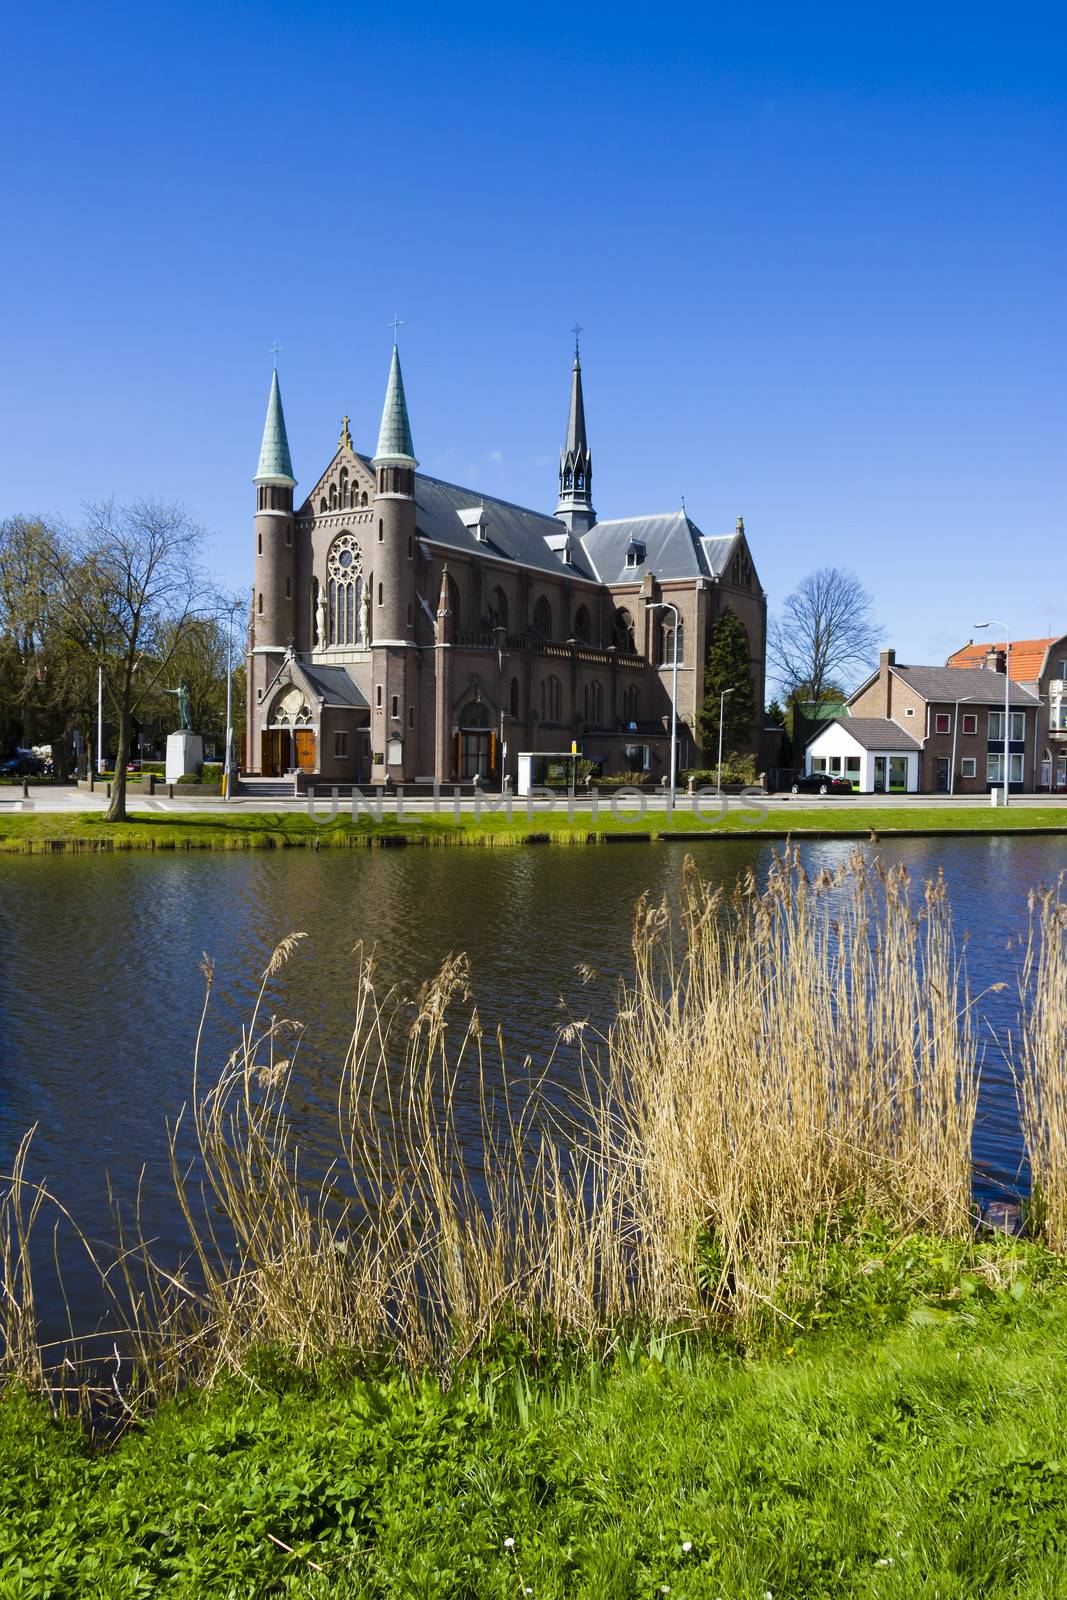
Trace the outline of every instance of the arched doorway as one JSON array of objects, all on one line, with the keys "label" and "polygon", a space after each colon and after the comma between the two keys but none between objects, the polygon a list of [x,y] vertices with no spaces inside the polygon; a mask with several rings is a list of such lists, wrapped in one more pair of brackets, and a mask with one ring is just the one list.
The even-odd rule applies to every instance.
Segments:
[{"label": "arched doorway", "polygon": [[477,777],[484,779],[495,775],[497,762],[497,736],[491,729],[489,709],[480,699],[468,703],[461,711],[458,718],[457,749],[457,770],[460,781],[471,781]]},{"label": "arched doorway", "polygon": [[261,737],[261,773],[265,776],[280,776],[294,770],[314,772],[316,768],[316,743],[311,711],[300,688],[292,684],[282,690],[275,699]]}]

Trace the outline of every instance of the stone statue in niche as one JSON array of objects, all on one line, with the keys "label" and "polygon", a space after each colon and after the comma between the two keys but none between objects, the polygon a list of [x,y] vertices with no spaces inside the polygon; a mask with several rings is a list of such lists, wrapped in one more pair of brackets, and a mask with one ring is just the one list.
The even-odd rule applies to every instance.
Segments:
[{"label": "stone statue in niche", "polygon": [[365,646],[370,644],[371,634],[371,585],[367,582],[362,597],[362,614],[361,643]]},{"label": "stone statue in niche", "polygon": [[318,590],[318,598],[316,608],[316,643],[319,649],[325,648],[327,641],[327,601],[321,584]]}]

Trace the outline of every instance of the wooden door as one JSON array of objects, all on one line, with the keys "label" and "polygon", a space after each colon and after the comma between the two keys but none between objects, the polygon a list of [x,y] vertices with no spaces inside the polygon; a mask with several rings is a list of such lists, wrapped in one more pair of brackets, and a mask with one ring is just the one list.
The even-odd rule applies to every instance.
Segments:
[{"label": "wooden door", "polygon": [[282,771],[282,741],[283,735],[280,730],[263,730],[261,737],[261,775],[266,776],[279,776]]},{"label": "wooden door", "polygon": [[312,772],[316,771],[315,754],[315,735],[312,729],[301,728],[294,730],[296,765],[299,770],[305,772]]}]

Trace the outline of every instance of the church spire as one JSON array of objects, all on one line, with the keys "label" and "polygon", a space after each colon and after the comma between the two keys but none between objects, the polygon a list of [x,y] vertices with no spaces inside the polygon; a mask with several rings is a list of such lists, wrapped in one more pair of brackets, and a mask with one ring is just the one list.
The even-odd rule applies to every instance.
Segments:
[{"label": "church spire", "polygon": [[581,536],[597,521],[591,500],[592,465],[586,430],[582,376],[578,339],[581,325],[576,325],[570,404],[565,445],[560,454],[559,482],[560,496],[556,514],[572,532]]},{"label": "church spire", "polygon": [[255,483],[285,484],[293,488],[295,484],[276,367],[273,373]]},{"label": "church spire", "polygon": [[383,462],[415,468],[418,464],[415,456],[397,345],[394,343],[377,446],[373,460],[375,464]]}]

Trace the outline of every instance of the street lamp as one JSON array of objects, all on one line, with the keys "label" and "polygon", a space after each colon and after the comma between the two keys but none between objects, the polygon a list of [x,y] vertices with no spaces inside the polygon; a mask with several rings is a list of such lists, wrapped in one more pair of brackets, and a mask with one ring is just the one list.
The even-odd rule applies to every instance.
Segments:
[{"label": "street lamp", "polygon": [[1010,639],[1008,635],[1008,626],[1005,622],[995,619],[974,625],[977,629],[982,630],[995,626],[1004,630],[1005,638],[1005,693],[1003,755],[1004,766],[1003,777],[1003,802],[1006,807],[1009,803],[1009,778],[1010,760],[1009,737],[1010,715]]},{"label": "street lamp", "polygon": [[717,790],[721,796],[721,778],[723,735],[724,705],[725,699],[736,691],[733,687],[722,691],[720,695],[720,712],[718,738]]},{"label": "street lamp", "polygon": [[668,609],[674,614],[673,640],[672,683],[671,699],[672,703],[671,722],[669,814],[674,812],[677,775],[677,710],[678,688],[678,644],[680,624],[680,614],[677,605],[671,602],[656,602],[649,605],[648,610]]}]

